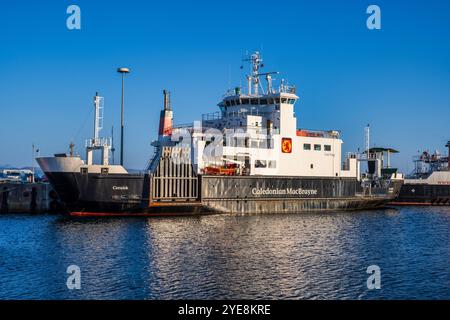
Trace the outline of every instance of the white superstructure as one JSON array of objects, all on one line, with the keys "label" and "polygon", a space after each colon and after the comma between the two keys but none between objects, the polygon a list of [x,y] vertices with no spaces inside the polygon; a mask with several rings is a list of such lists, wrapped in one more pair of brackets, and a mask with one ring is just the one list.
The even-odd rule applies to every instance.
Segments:
[{"label": "white superstructure", "polygon": [[[298,128],[294,107],[299,98],[296,94],[296,87],[287,85],[283,79],[278,88],[274,89],[272,75],[279,72],[259,73],[263,61],[258,51],[247,60],[251,62],[251,74],[247,76],[248,86],[246,93],[241,92],[241,88],[235,88],[233,92],[228,92],[219,104],[220,112],[203,115],[202,121],[195,122],[190,126],[172,127],[170,137],[160,137],[155,146],[179,144],[192,146],[191,157],[198,173],[217,173],[249,175],[309,176],[320,177],[359,177],[359,164],[356,155],[349,155],[342,166],[342,142],[338,131],[333,130],[327,131],[303,130]],[[261,83],[261,76],[265,76],[266,86]],[[160,123],[167,123],[164,118]],[[234,168],[235,172],[227,169]]]}]

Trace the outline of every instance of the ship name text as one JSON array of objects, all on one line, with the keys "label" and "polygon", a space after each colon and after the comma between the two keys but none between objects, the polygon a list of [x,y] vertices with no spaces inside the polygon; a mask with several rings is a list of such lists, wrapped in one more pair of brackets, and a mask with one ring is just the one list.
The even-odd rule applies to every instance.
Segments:
[{"label": "ship name text", "polygon": [[128,190],[128,186],[113,186],[112,189],[115,190],[124,191]]},{"label": "ship name text", "polygon": [[252,192],[252,194],[257,196],[266,195],[296,195],[313,196],[318,194],[318,190],[316,189],[291,188],[282,189],[276,188],[277,189],[265,188],[253,188],[251,192]]}]

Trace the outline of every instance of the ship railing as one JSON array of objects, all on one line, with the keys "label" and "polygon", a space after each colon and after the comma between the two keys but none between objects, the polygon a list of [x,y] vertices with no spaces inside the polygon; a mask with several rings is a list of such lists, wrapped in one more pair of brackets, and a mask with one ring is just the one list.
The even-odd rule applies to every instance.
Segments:
[{"label": "ship railing", "polygon": [[111,146],[111,138],[96,138],[98,139],[93,138],[91,139],[86,139],[85,143],[85,147],[88,148],[102,147],[107,146]]},{"label": "ship railing", "polygon": [[279,134],[280,130],[277,128],[268,129],[264,127],[260,126],[251,125],[245,126],[232,126],[224,128],[219,126],[213,122],[207,123],[209,122],[204,122],[201,127],[196,128],[193,124],[185,125],[181,125],[173,126],[172,134],[177,130],[186,130],[190,133],[196,132],[197,133],[204,133],[211,129],[218,130],[222,131],[224,134],[229,133],[235,132],[237,134],[265,135],[274,135]]},{"label": "ship railing", "polygon": [[357,159],[359,158],[359,154],[356,152],[347,152],[346,155],[346,159]]},{"label": "ship railing", "polygon": [[413,161],[415,162],[434,163],[444,162],[445,164],[448,160],[449,159],[445,156],[439,155],[419,155],[417,156],[413,156]]},{"label": "ship railing", "polygon": [[294,85],[289,85],[281,84],[279,88],[279,92],[283,93],[296,94],[296,86]]},{"label": "ship railing", "polygon": [[186,124],[180,124],[174,125],[169,129],[189,129],[193,128],[193,123],[188,123]]},{"label": "ship railing", "polygon": [[225,134],[232,134],[234,133],[238,135],[240,134],[247,135],[272,135],[279,134],[280,130],[277,128],[268,129],[261,126],[250,125],[246,126],[232,126],[224,128],[217,128],[213,126],[209,127],[205,126],[202,129],[203,133],[209,129],[217,129],[221,131]]},{"label": "ship railing", "polygon": [[214,113],[210,113],[202,114],[202,121],[218,120],[222,119],[222,113],[220,112],[212,112]]}]

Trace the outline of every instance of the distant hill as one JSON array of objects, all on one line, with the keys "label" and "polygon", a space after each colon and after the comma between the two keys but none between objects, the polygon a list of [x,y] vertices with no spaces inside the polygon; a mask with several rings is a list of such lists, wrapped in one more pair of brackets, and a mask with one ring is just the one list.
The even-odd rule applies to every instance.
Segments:
[{"label": "distant hill", "polygon": [[5,165],[0,165],[0,169],[14,169],[17,168],[13,166],[8,164],[3,164]]}]

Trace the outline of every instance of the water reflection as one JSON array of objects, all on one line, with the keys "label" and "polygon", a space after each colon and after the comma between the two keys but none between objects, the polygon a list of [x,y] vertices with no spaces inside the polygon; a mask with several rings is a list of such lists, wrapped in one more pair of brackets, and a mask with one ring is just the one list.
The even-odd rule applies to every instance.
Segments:
[{"label": "water reflection", "polygon": [[[0,232],[0,274],[4,280],[0,289],[0,298],[96,299],[251,298],[307,298],[311,299],[330,298],[346,299],[399,298],[450,298],[450,274],[448,267],[450,260],[449,236],[450,226],[450,208],[404,208],[375,211],[325,214],[294,214],[238,216],[226,215],[168,218],[78,219],[50,216],[0,216],[0,222],[4,227]],[[71,291],[66,288],[66,267],[71,264],[77,264],[82,269],[82,289]],[[366,285],[366,268],[373,264],[380,266],[382,273],[382,290],[368,291]]]}]

